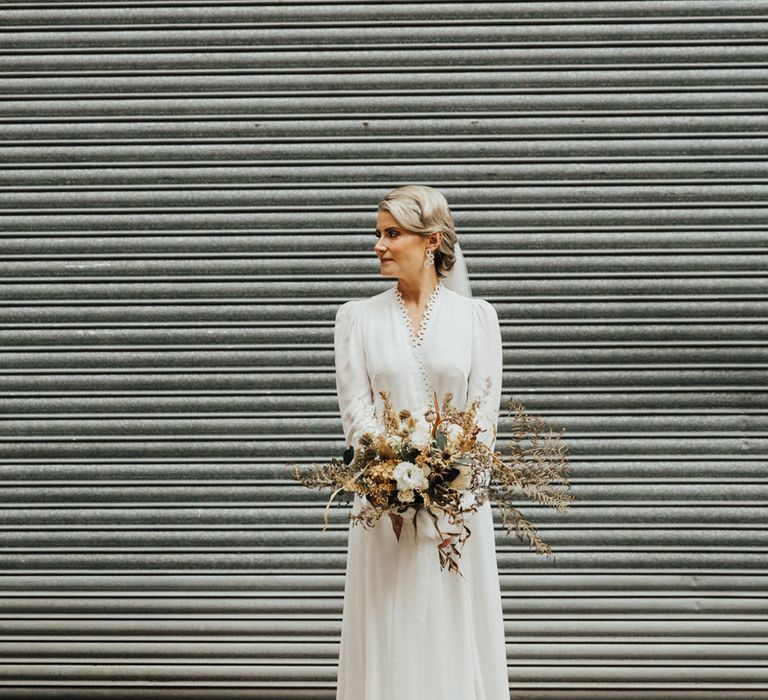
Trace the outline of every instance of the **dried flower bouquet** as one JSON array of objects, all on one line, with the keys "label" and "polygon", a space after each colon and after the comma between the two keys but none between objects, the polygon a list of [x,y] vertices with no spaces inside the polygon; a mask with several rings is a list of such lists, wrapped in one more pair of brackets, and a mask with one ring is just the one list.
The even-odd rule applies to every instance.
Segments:
[{"label": "dried flower bouquet", "polygon": [[[507,404],[512,416],[513,430],[508,459],[478,438],[477,411],[483,397],[478,397],[463,411],[452,405],[452,393],[445,394],[441,406],[435,393],[434,407],[419,416],[405,409],[395,412],[387,392],[382,391],[384,430],[378,433],[366,432],[360,438],[358,448],[348,447],[341,460],[333,457],[328,464],[306,468],[293,464],[293,477],[309,488],[332,491],[324,513],[325,530],[328,524],[328,511],[335,498],[348,503],[357,492],[365,504],[357,514],[350,513],[350,521],[370,529],[385,514],[402,512],[409,508],[424,509],[434,521],[441,542],[452,536],[447,547],[438,547],[440,566],[460,574],[459,561],[463,544],[472,534],[464,519],[465,514],[474,512],[490,498],[498,506],[508,535],[514,531],[519,539],[540,554],[553,558],[552,548],[542,540],[536,528],[514,504],[522,497],[564,512],[568,510],[574,497],[569,492],[567,447],[556,433],[539,417],[528,413],[520,402],[511,399]],[[439,523],[446,520],[459,528],[459,532],[445,533],[440,530]]]}]

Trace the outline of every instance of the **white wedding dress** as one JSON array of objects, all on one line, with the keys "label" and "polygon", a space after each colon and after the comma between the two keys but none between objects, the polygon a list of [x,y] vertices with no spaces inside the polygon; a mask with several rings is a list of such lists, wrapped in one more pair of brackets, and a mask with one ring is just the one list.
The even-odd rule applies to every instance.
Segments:
[{"label": "white wedding dress", "polygon": [[[440,566],[434,528],[425,527],[429,517],[422,510],[414,527],[413,508],[406,511],[399,542],[387,515],[371,529],[350,523],[336,700],[509,700],[504,627],[490,500],[475,513],[464,516],[472,534],[463,544],[459,565],[464,578]],[[420,330],[414,329],[396,285],[373,297],[346,302],[337,311],[334,337],[337,391],[346,444],[357,447],[360,435],[367,430],[380,430],[383,404],[378,392],[386,389],[396,412],[405,407],[413,412],[423,411],[435,390],[439,400],[449,391],[459,409],[481,394],[487,375],[493,380],[492,389],[478,414],[479,424],[488,430],[479,437],[494,448],[493,430],[497,424],[501,394],[502,356],[500,328],[495,310],[486,300],[462,296],[439,283],[429,300]],[[352,508],[357,513],[364,501],[356,493]],[[442,517],[441,530],[454,530]]]}]

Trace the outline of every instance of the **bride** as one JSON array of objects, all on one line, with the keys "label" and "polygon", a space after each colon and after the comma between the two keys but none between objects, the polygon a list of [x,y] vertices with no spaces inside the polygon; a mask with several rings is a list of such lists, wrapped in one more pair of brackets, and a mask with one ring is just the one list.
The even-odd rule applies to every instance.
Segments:
[{"label": "bride", "polygon": [[[452,214],[442,193],[428,186],[408,185],[392,190],[378,205],[375,250],[383,277],[396,278],[398,282],[376,296],[346,302],[337,311],[334,336],[336,386],[346,444],[357,448],[362,432],[382,430],[383,403],[378,391],[388,390],[393,407],[424,415],[435,391],[439,400],[449,391],[460,409],[482,394],[487,377],[492,378],[491,390],[478,410],[479,438],[494,449],[502,382],[502,352],[500,328],[495,310],[486,300],[472,297]],[[378,521],[372,529],[350,524],[336,700],[509,700],[503,616],[490,500],[464,518],[472,533],[463,546],[459,562],[463,577],[440,567],[438,548],[452,542],[434,535],[434,528],[422,527],[421,516],[432,522],[423,510],[414,517],[414,508]],[[355,493],[352,512],[359,512],[365,498]],[[440,531],[452,530],[444,519]]]}]

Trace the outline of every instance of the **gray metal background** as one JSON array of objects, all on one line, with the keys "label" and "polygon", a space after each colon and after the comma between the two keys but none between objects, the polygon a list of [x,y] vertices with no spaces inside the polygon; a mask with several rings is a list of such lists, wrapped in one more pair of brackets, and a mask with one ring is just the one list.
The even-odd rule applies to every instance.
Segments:
[{"label": "gray metal background", "polygon": [[720,2],[332,3],[4,3],[0,12],[1,233],[0,648],[0,698],[334,698],[348,523],[345,510],[333,510],[332,529],[319,533],[324,499],[289,480],[284,463],[320,461],[343,448],[333,380],[332,328],[335,311],[346,299],[373,295],[394,282],[380,278],[372,251],[376,200],[393,186],[418,181],[442,188],[454,207],[476,294],[489,300],[500,314],[504,345],[504,400],[514,396],[567,431],[578,503],[570,516],[528,508],[560,557],[553,566],[502,533],[496,513],[512,697],[541,699],[768,698],[766,591],[766,322],[768,2]]}]

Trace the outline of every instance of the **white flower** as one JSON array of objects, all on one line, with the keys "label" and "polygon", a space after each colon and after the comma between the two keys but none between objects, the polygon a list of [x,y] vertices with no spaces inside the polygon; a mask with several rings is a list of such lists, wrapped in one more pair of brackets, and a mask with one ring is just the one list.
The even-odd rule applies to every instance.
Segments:
[{"label": "white flower", "polygon": [[398,490],[403,491],[414,489],[426,489],[429,483],[423,471],[411,462],[404,461],[397,464],[393,471],[393,476],[397,482]]},{"label": "white flower", "polygon": [[413,501],[415,497],[414,492],[412,489],[399,490],[397,496],[398,500],[404,503],[409,503]]},{"label": "white flower", "polygon": [[386,442],[393,450],[398,451],[402,448],[402,444],[403,440],[402,438],[396,435],[390,435],[386,438]]},{"label": "white flower", "polygon": [[409,440],[414,447],[420,450],[429,446],[432,440],[431,432],[432,428],[430,424],[422,420],[418,420],[411,434]]},{"label": "white flower", "polygon": [[458,443],[462,439],[463,435],[463,431],[460,425],[454,424],[450,424],[446,430],[446,437],[448,442],[454,444]]}]

